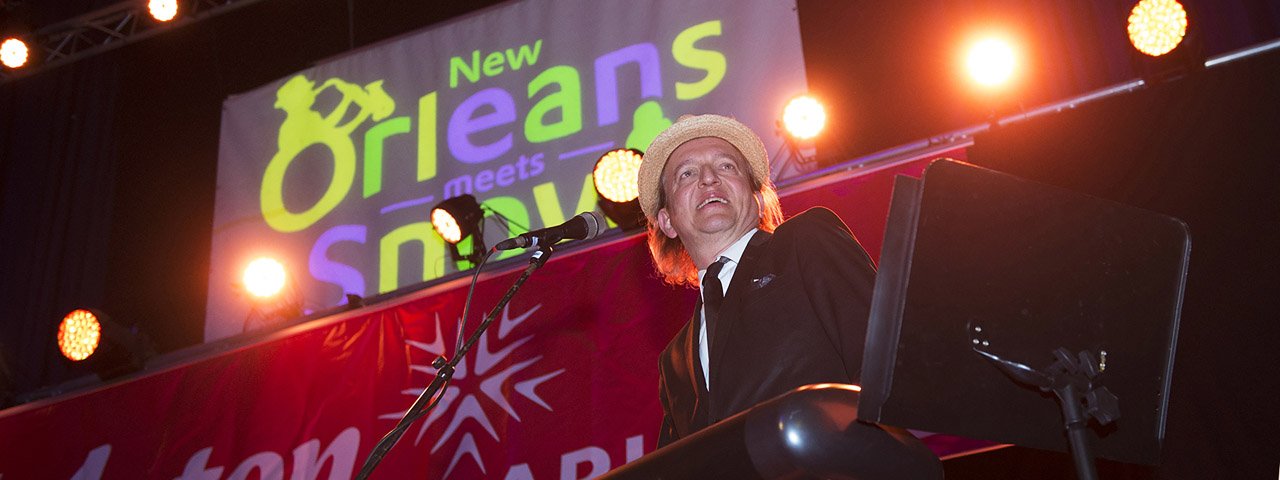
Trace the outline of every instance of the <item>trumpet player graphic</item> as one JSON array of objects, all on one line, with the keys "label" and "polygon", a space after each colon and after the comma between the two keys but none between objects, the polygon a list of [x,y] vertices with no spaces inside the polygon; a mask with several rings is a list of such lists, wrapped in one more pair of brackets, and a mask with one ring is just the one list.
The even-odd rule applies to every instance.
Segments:
[{"label": "trumpet player graphic", "polygon": [[[355,146],[350,135],[367,120],[381,121],[395,111],[395,100],[384,91],[381,79],[362,86],[336,78],[329,78],[317,88],[315,82],[300,74],[291,78],[278,89],[274,107],[284,111],[286,115],[278,133],[278,150],[264,170],[261,209],[266,223],[279,232],[294,232],[303,230],[317,221],[341,202],[354,179],[356,164]],[[334,157],[334,172],[328,188],[318,202],[306,210],[297,213],[289,211],[284,204],[282,187],[284,176],[291,162],[307,148],[318,144],[326,146]],[[341,94],[341,100],[326,116],[314,110],[315,103],[320,94],[331,87]],[[350,111],[352,106],[358,107],[352,116]]]}]

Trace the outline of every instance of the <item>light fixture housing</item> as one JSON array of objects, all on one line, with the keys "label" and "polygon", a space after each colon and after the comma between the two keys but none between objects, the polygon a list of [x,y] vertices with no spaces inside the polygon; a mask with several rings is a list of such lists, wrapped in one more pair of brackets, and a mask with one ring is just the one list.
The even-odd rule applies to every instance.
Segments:
[{"label": "light fixture housing", "polygon": [[431,221],[434,229],[448,243],[455,244],[479,231],[484,215],[483,211],[475,197],[469,194],[465,194],[442,201],[431,209]]},{"label": "light fixture housing", "polygon": [[128,328],[114,322],[101,310],[86,308],[78,308],[63,316],[56,335],[57,344],[61,353],[71,363],[86,366],[104,381],[141,370],[149,359],[156,354],[148,336],[136,328]]},{"label": "light fixture housing", "polygon": [[622,148],[609,151],[599,157],[593,169],[593,183],[598,195],[598,205],[607,217],[625,231],[637,229],[645,225],[645,218],[639,204],[638,174],[640,165],[643,159],[643,152],[635,149]]},{"label": "light fixture housing", "polygon": [[[464,194],[441,202],[431,209],[431,222],[434,229],[449,246],[451,256],[456,260],[467,260],[474,264],[478,264],[486,249],[483,236],[484,211],[475,197],[469,194]],[[457,244],[468,237],[472,238],[472,252],[467,255],[462,255],[458,250]]]},{"label": "light fixture housing", "polygon": [[1196,74],[1204,70],[1206,58],[1203,39],[1199,32],[1200,25],[1195,4],[1185,5],[1174,0],[1142,0],[1136,2],[1126,18],[1116,20],[1126,22],[1126,31],[1131,45],[1130,58],[1134,68],[1149,87]]}]

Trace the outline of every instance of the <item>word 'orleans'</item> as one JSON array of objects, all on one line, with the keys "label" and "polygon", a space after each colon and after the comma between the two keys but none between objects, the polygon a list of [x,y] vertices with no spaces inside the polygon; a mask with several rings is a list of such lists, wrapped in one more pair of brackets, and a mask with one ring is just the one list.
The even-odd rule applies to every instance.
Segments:
[{"label": "word 'orleans'", "polygon": [[[359,85],[332,77],[319,85],[299,74],[278,89],[275,107],[287,113],[278,136],[278,150],[264,170],[260,195],[261,212],[266,225],[280,233],[303,232],[330,214],[356,189],[363,199],[379,199],[385,181],[422,183],[436,180],[442,149],[456,162],[486,167],[436,185],[441,199],[535,180],[547,167],[543,153],[513,154],[517,135],[530,147],[575,135],[584,130],[583,74],[572,65],[553,65],[536,72],[527,84],[528,111],[520,112],[514,95],[501,87],[480,88],[453,105],[436,90],[419,96],[415,116],[394,116],[396,102],[384,89],[382,80]],[[659,49],[654,43],[640,42],[598,56],[592,63],[596,128],[612,125],[623,120],[618,90],[620,75],[638,71],[642,105],[635,114],[656,111],[660,120],[664,87]],[[444,276],[445,246],[425,219],[380,233],[378,242],[377,293],[400,287],[401,248],[413,244],[423,251],[421,282]],[[674,82],[675,100],[688,101],[707,95],[722,82],[728,65],[722,52],[695,46],[701,40],[721,36],[721,20],[712,20],[686,28],[674,37],[668,52],[677,64],[694,72],[695,82]],[[367,293],[365,277],[358,267],[331,259],[328,253],[335,245],[351,244],[343,248],[364,248],[372,232],[364,225],[336,225],[321,233],[312,248],[309,265],[313,277],[353,293]],[[554,181],[532,185],[533,209],[514,196],[486,198],[485,206],[521,225],[529,225],[534,212],[543,225],[559,224],[575,211],[595,209],[594,187],[588,174],[581,185],[575,208],[564,210]],[[487,53],[478,50],[449,59],[450,88],[479,84],[483,79],[533,68],[543,53],[541,39],[530,43]],[[285,175],[296,161],[326,161],[332,156],[332,174],[319,199],[300,209],[285,205]],[[415,175],[384,178],[385,147],[394,138],[416,142]],[[328,88],[341,95],[339,103],[327,115],[313,110],[318,96]],[[373,122],[363,133],[362,155],[358,155],[352,136],[367,121]],[[330,155],[312,155],[319,146]],[[361,171],[362,183],[355,185],[356,170]],[[442,116],[442,107],[450,107],[447,116]],[[503,157],[507,162],[489,166]]]}]

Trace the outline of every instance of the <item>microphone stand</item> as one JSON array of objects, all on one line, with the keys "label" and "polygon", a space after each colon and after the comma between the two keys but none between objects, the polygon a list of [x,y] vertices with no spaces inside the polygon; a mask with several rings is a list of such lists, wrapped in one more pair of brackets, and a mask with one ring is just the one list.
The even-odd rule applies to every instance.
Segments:
[{"label": "microphone stand", "polygon": [[554,252],[552,245],[545,245],[534,253],[530,259],[530,264],[462,346],[451,360],[442,355],[436,358],[431,365],[438,370],[436,376],[393,429],[380,440],[366,459],[360,471],[355,478],[359,480],[366,480],[383,458],[395,445],[411,424],[418,419],[428,414],[438,401],[437,396],[451,379],[457,365],[478,340],[528,278],[548,261]]}]

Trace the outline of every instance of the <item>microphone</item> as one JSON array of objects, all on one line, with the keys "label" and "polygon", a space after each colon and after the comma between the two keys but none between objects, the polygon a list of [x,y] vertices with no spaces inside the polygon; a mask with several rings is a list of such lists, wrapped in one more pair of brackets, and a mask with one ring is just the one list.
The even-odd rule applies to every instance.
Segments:
[{"label": "microphone", "polygon": [[593,211],[586,211],[559,225],[531,231],[503,241],[493,247],[497,250],[506,250],[521,248],[537,247],[541,245],[550,245],[566,239],[592,239],[599,235],[604,219],[597,213]]}]

